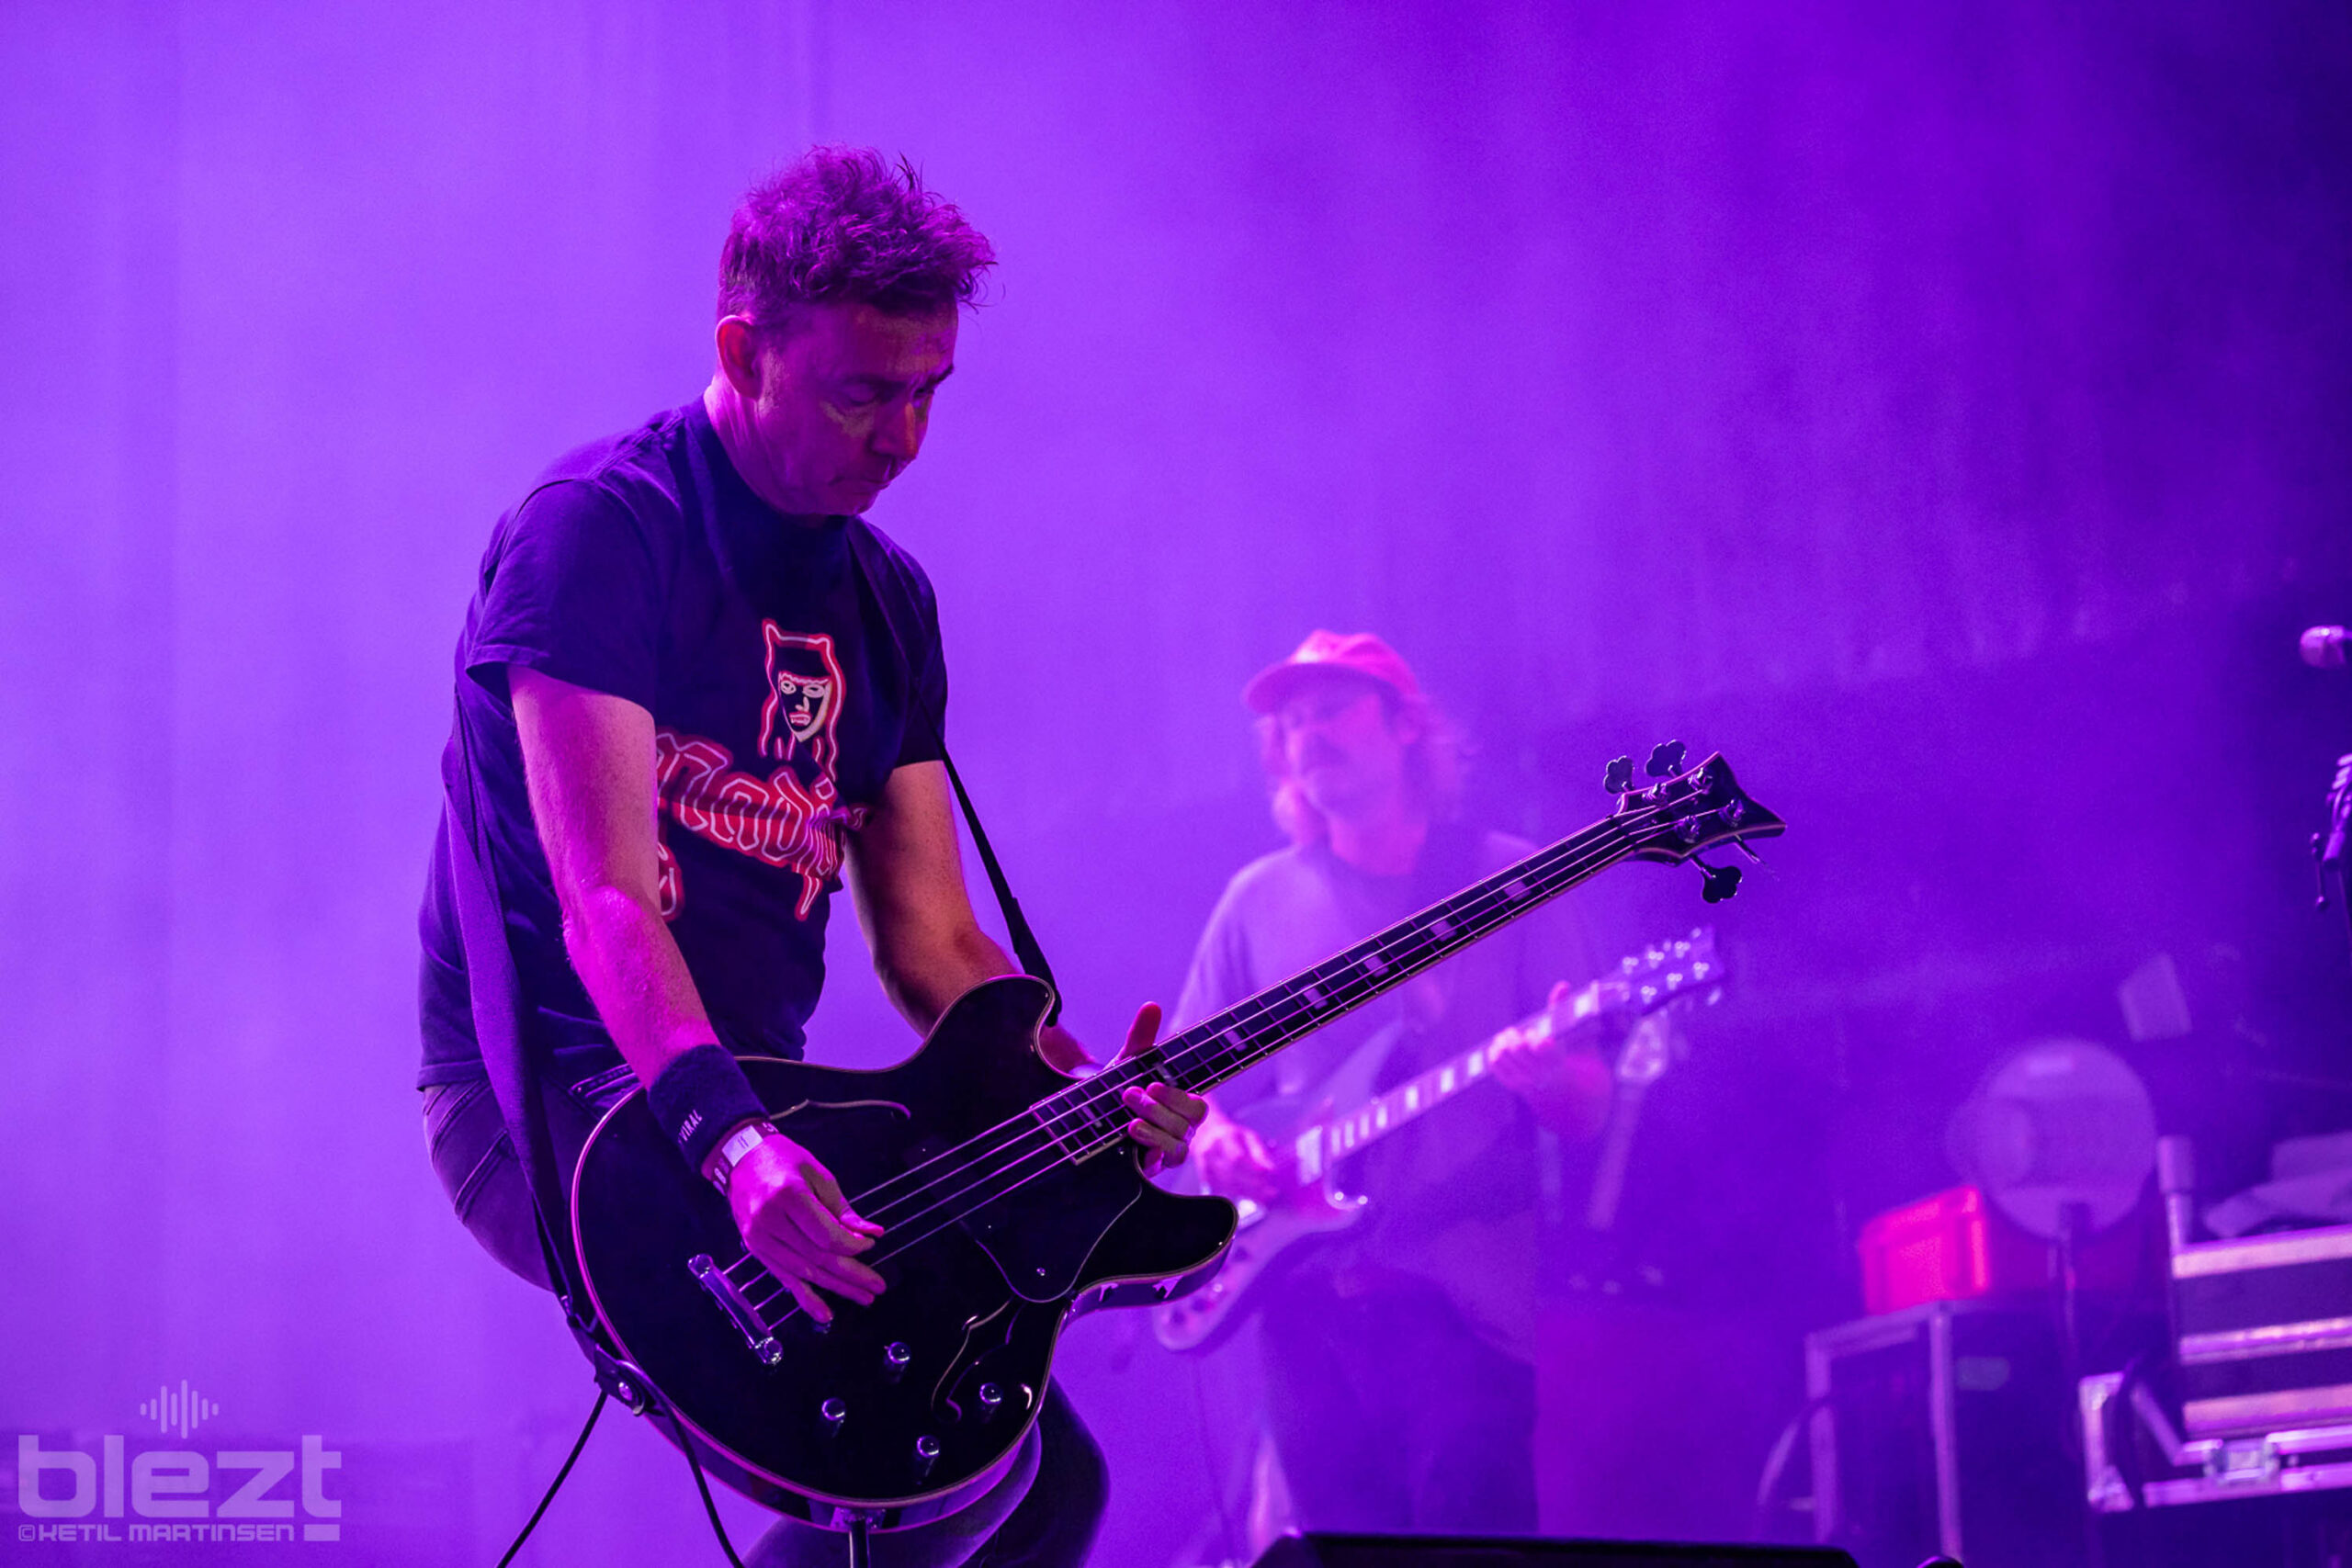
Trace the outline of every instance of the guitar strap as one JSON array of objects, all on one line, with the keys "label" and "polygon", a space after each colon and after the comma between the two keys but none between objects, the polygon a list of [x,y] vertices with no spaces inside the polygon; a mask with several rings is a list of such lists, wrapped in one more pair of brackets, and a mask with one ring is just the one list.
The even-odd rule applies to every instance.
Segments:
[{"label": "guitar strap", "polygon": [[907,701],[910,711],[919,713],[936,744],[957,802],[1006,922],[1008,934],[1023,972],[1046,983],[1053,996],[1045,1021],[1049,1026],[1057,1021],[1062,1009],[1061,996],[1042,950],[1013,894],[945,743],[943,718],[921,694],[918,675],[889,605],[876,587],[866,556],[879,547],[870,529],[859,519],[852,518],[847,529],[850,552],[866,596],[881,617],[908,676]]},{"label": "guitar strap", "polygon": [[454,728],[456,746],[444,757],[445,818],[442,840],[465,957],[476,1036],[491,1086],[529,1190],[548,1276],[573,1332],[593,1341],[595,1331],[578,1269],[535,1064],[531,1062],[521,1029],[519,985],[492,877],[471,738],[460,703]]}]

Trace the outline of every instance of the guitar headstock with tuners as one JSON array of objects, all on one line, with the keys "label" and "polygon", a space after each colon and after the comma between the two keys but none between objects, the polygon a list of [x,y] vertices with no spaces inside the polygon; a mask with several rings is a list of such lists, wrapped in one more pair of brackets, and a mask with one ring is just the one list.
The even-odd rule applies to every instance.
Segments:
[{"label": "guitar headstock with tuners", "polygon": [[1724,976],[1713,927],[1699,927],[1684,938],[1652,944],[1640,953],[1623,957],[1615,969],[1604,972],[1594,984],[1599,1009],[1637,1018],[1685,998],[1718,1000]]},{"label": "guitar headstock with tuners", "polygon": [[[1604,1004],[1637,1020],[1678,1004],[1702,1002],[1710,1006],[1721,998],[1725,975],[1712,927],[1700,927],[1684,939],[1657,944],[1622,961],[1617,970],[1605,975],[1595,984],[1604,996]],[[1665,1028],[1633,1029],[1619,1054],[1614,1074],[1620,1080],[1647,1084],[1667,1071],[1671,1032]]]},{"label": "guitar headstock with tuners", "polygon": [[1785,822],[1744,793],[1720,752],[1688,769],[1682,768],[1687,749],[1680,741],[1668,741],[1653,748],[1643,771],[1656,782],[1635,787],[1631,757],[1618,757],[1606,767],[1604,786],[1621,798],[1610,819],[1630,843],[1629,857],[1668,863],[1695,863],[1702,873],[1705,902],[1719,903],[1736,894],[1742,875],[1738,866],[1712,864],[1699,857],[1706,850],[1727,843],[1758,860],[1747,840],[1778,835],[1785,829]]}]

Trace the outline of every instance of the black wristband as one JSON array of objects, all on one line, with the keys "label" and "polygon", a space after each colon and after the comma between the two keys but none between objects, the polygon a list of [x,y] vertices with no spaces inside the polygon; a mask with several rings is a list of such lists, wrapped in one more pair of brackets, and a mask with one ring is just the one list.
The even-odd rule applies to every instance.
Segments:
[{"label": "black wristband", "polygon": [[716,1147],[729,1132],[744,1121],[765,1118],[768,1113],[731,1054],[717,1043],[704,1043],[682,1053],[665,1065],[647,1088],[647,1101],[657,1122],[674,1143],[690,1168],[700,1175]]}]

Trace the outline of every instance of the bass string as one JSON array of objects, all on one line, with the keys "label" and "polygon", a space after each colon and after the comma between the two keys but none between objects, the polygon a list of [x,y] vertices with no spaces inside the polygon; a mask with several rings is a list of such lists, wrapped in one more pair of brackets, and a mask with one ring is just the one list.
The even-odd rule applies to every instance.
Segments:
[{"label": "bass string", "polygon": [[[1056,1136],[1052,1122],[1075,1115],[1080,1125],[1102,1109],[1116,1091],[1142,1080],[1159,1066],[1176,1066],[1182,1055],[1211,1063],[1211,1071],[1221,1074],[1234,1064],[1269,1055],[1284,1047],[1295,1036],[1286,1032],[1253,1048],[1234,1047],[1205,1053],[1207,1042],[1227,1038],[1242,1024],[1254,1028],[1278,1010],[1289,1016],[1276,1022],[1283,1030],[1303,1004],[1310,1012],[1322,1009],[1322,1003],[1306,1003],[1295,987],[1307,976],[1298,976],[1276,988],[1273,1001],[1250,1000],[1227,1014],[1206,1021],[1185,1032],[1208,1037],[1190,1048],[1170,1041],[1161,1050],[1111,1066],[1082,1083],[1029,1107],[992,1127],[852,1197],[852,1207],[872,1218],[866,1208],[881,1195],[945,1161],[960,1158],[964,1167],[1004,1153],[1019,1141],[1039,1135]],[[1637,822],[1637,818],[1660,817],[1675,807],[1662,805],[1609,818],[1508,870],[1531,868],[1533,862],[1549,857],[1580,859],[1589,852],[1581,840]],[[1373,975],[1361,983],[1334,988],[1325,1000],[1344,997],[1334,1010],[1342,1010],[1396,981]],[[1414,918],[1413,925],[1442,910],[1453,916],[1471,916],[1473,905],[1453,908],[1451,898]],[[1400,945],[1385,950],[1395,964],[1416,968],[1423,960]],[[1574,870],[1561,887],[1550,888],[1528,902],[1540,904],[1590,871]],[[928,1179],[913,1191],[886,1201],[893,1203],[926,1194]],[[1417,929],[1399,941],[1419,944],[1428,938],[1426,929]],[[1558,873],[1558,866],[1529,871],[1532,879],[1548,879]],[[1065,1096],[1074,1097],[1060,1110],[1048,1115],[1042,1108]],[[1491,900],[1500,890],[1498,886],[1478,895],[1481,901]],[[1023,1130],[1018,1124],[1026,1119],[1038,1124]],[[1329,968],[1336,959],[1317,967]]]},{"label": "bass string", "polygon": [[[1016,1134],[966,1162],[947,1181],[933,1180],[907,1194],[902,1201],[925,1204],[910,1213],[893,1213],[886,1229],[899,1229],[929,1218],[945,1205],[954,1205],[999,1177],[1012,1175],[1012,1180],[1001,1191],[988,1194],[960,1207],[947,1223],[951,1224],[1054,1168],[1065,1154],[1058,1140],[1041,1120],[1034,1132]],[[1546,888],[1539,897],[1524,901],[1531,907],[1559,894],[1621,855],[1621,850],[1608,849],[1597,854],[1580,841],[1597,832],[1589,829],[1510,870],[1526,870],[1530,880],[1548,882],[1566,870],[1566,874],[1558,886]],[[1243,1020],[1260,1023],[1269,1015],[1277,1014],[1275,1032],[1255,1050],[1256,1056],[1269,1055],[1287,1045],[1291,1040],[1318,1025],[1328,1010],[1318,1003],[1310,1003],[1287,986],[1279,989],[1276,1000],[1260,1005],[1252,1014],[1241,1015]],[[1416,948],[1430,946],[1433,936],[1426,923],[1429,915],[1442,912],[1452,917],[1472,916],[1479,904],[1491,902],[1502,890],[1500,886],[1476,892],[1471,901],[1447,900],[1416,919],[1405,938]],[[1418,953],[1408,955],[1401,945],[1388,949],[1407,969],[1416,969],[1484,937],[1485,931],[1466,933],[1457,929],[1446,937],[1435,939],[1436,956],[1425,959]],[[1116,1081],[1099,1089],[1114,1075],[1107,1072],[1088,1082],[1092,1092],[1073,1108],[1091,1112],[1125,1084]],[[1374,993],[1396,981],[1385,973],[1354,986],[1333,987],[1332,997],[1342,997],[1348,992]],[[1118,1136],[1116,1130],[1102,1129],[1095,1138],[1069,1158],[1085,1158]],[[1129,1069],[1123,1077],[1129,1083],[1151,1071],[1155,1066],[1148,1056],[1120,1065]],[[912,1238],[901,1239],[872,1261],[880,1262],[937,1232],[935,1226]],[[1618,818],[1608,819],[1599,828],[1622,827],[1629,819],[1663,814],[1664,807],[1653,807]],[[728,1269],[748,1263],[752,1266],[749,1280],[766,1271],[747,1253]],[[1012,1152],[1019,1144],[1042,1136],[1054,1147],[1036,1145],[1016,1154]],[[940,1196],[940,1188],[962,1176],[975,1176],[952,1191]],[[1537,870],[1531,863],[1539,859],[1570,862],[1568,866],[1549,865]],[[1044,1164],[1024,1172],[1021,1167],[1044,1156]],[[1358,996],[1342,1000],[1340,1010],[1355,1005]],[[888,1211],[876,1209],[867,1217],[875,1217]],[[1035,1106],[1023,1113],[1035,1118]],[[775,1300],[773,1292],[762,1303]],[[1226,1053],[1238,1057],[1250,1053]],[[981,1139],[969,1140],[965,1147]]]},{"label": "bass string", "polygon": [[[1431,916],[1481,921],[1493,912],[1495,901],[1524,910],[1551,899],[1623,854],[1617,848],[1603,849],[1596,857],[1579,840],[1623,823],[1613,818],[1548,851],[1571,863],[1528,872],[1530,882],[1546,883],[1559,876],[1559,886],[1545,886],[1530,894],[1512,897],[1499,884],[1499,878],[1531,866],[1536,856],[1487,880],[1498,883],[1464,905],[1449,900],[1415,918],[1417,943],[1430,935],[1426,923]],[[1241,1032],[1233,1027],[1211,1030],[1212,1019],[1187,1033],[1205,1033],[1209,1038],[1169,1053],[1172,1064],[1179,1055],[1193,1058],[1187,1066],[1204,1066],[1214,1083],[1284,1048],[1295,1037],[1287,1033],[1272,1041],[1242,1042],[1233,1038]],[[1309,972],[1358,969],[1369,956],[1402,958],[1405,967],[1418,970],[1422,964],[1421,956],[1364,943],[1365,953],[1349,952]],[[1360,987],[1351,981],[1329,993],[1340,1000],[1337,1011],[1355,1006],[1363,997],[1349,992],[1376,991],[1399,982],[1382,974]],[[1465,935],[1457,930],[1438,940],[1442,954],[1483,939],[1489,931],[1478,931]],[[1209,1047],[1226,1040],[1234,1042],[1212,1052]],[[1286,990],[1308,976],[1298,976],[1285,986]],[[1595,865],[1577,863],[1595,857]]]},{"label": "bass string", "polygon": [[[868,1263],[883,1262],[1055,1168],[1065,1157],[1058,1140],[1040,1118],[1035,1132],[1019,1133],[971,1158],[949,1178],[929,1181],[889,1206],[894,1211],[901,1201],[923,1204],[910,1213],[894,1214],[885,1228],[902,1232],[905,1226],[928,1220],[947,1207],[956,1210],[946,1220],[910,1237],[901,1235]],[[1475,919],[1473,908],[1498,897],[1533,907],[1566,890],[1624,854],[1623,848],[1589,849],[1578,842],[1594,831],[1590,829],[1510,870],[1526,869],[1530,880],[1548,881],[1565,873],[1564,880],[1532,898],[1512,900],[1498,887],[1478,893],[1472,903],[1458,906],[1451,899],[1432,909]],[[1398,981],[1385,971],[1356,984],[1334,988],[1326,1000],[1353,992],[1335,1009],[1310,1002],[1286,986],[1276,1001],[1261,1005],[1250,1018],[1260,1023],[1279,1011],[1274,1032],[1252,1051],[1220,1053],[1234,1059],[1262,1058],[1283,1049],[1294,1039],[1317,1026],[1331,1010],[1341,1010]],[[1402,966],[1415,970],[1481,940],[1487,932],[1455,930],[1443,938],[1436,938],[1420,918],[1406,939],[1418,946],[1435,942],[1435,957],[1406,959]],[[1091,1111],[1109,1100],[1115,1092],[1158,1065],[1146,1056],[1120,1066],[1132,1069],[1120,1081],[1096,1090],[1113,1073],[1099,1074],[1085,1086],[1095,1092],[1080,1099],[1073,1108]],[[1120,1135],[1116,1129],[1104,1130],[1071,1157],[1073,1161],[1090,1156]],[[1668,807],[1660,806],[1604,821],[1600,828],[1622,828],[1640,816],[1662,817]],[[1544,858],[1565,860],[1570,863],[1536,869],[1530,863]],[[1008,1176],[1012,1180],[966,1203],[973,1193]],[[975,1178],[943,1196],[939,1190],[965,1175]],[[1020,1143],[1042,1137],[1045,1143],[1018,1153],[1012,1152]],[[753,1264],[752,1278],[767,1271],[747,1254],[737,1262]],[[760,1306],[772,1303],[784,1289],[778,1281],[777,1290],[762,1298]],[[1229,1024],[1212,1038],[1223,1038],[1235,1025]],[[1017,1118],[1000,1124],[991,1134],[1011,1125]],[[983,1133],[962,1148],[990,1136]],[[1022,1113],[1035,1118],[1035,1106]],[[888,1180],[873,1190],[893,1184]],[[888,1211],[878,1209],[869,1218]]]},{"label": "bass string", "polygon": [[[890,1260],[952,1227],[976,1210],[1001,1200],[1063,1167],[1064,1157],[1056,1145],[1034,1150],[915,1215],[898,1221],[889,1245],[862,1261],[872,1267]],[[745,1298],[765,1332],[775,1332],[801,1310],[795,1300],[772,1322],[763,1313],[780,1298],[790,1300],[790,1290],[770,1273],[775,1288],[754,1301]],[[956,1201],[988,1184],[989,1177],[1012,1177],[997,1189],[958,1207]],[[1118,1141],[1119,1132],[1105,1133],[1071,1161],[1080,1160]],[[904,1234],[904,1226],[934,1218],[949,1209],[944,1217],[910,1235]],[[1469,945],[1476,938],[1466,938],[1450,944],[1450,951]],[[753,1259],[755,1275],[768,1272]]]},{"label": "bass string", "polygon": [[[894,1216],[886,1229],[891,1233],[891,1244],[872,1258],[861,1259],[870,1266],[887,1261],[954,1224],[971,1213],[1006,1196],[1061,1166],[1066,1158],[1074,1163],[1093,1155],[1123,1135],[1119,1129],[1104,1127],[1075,1154],[1068,1154],[1056,1138],[1016,1154],[989,1169],[975,1159],[956,1174],[976,1176],[957,1190],[909,1214]],[[1263,1052],[1269,1055],[1320,1024],[1326,1010],[1293,996],[1261,1007],[1260,1015],[1285,1012],[1277,1021],[1278,1033]],[[748,1252],[728,1269],[750,1264],[750,1270],[738,1288],[757,1282],[761,1275],[766,1274],[774,1287],[757,1297],[745,1297],[757,1314],[790,1292]],[[1435,947],[1431,963],[1476,942],[1485,933],[1457,931],[1442,940],[1423,929],[1408,934],[1414,948]],[[952,1208],[944,1220],[910,1236],[903,1232],[907,1225],[926,1221]],[[933,1182],[908,1198],[916,1201],[933,1197],[944,1183]],[[1408,968],[1421,959],[1418,953],[1408,958],[1402,948],[1393,949]],[[775,1324],[764,1324],[772,1329],[790,1318],[797,1303]],[[1543,896],[1548,897],[1574,884],[1572,879]],[[1003,1183],[997,1190],[980,1191],[997,1180]],[[1378,989],[1377,978],[1365,989]],[[1602,855],[1599,862],[1604,865],[1610,857]],[[1135,1064],[1148,1070],[1148,1061]],[[1089,1082],[1099,1083],[1104,1074]]]},{"label": "bass string", "polygon": [[[1273,1032],[1260,1035],[1254,1056],[1271,1055],[1323,1021],[1330,1013],[1344,1010],[1399,982],[1397,971],[1420,969],[1480,939],[1487,933],[1456,929],[1438,938],[1419,917],[1395,951],[1399,961],[1379,975],[1363,974],[1359,980],[1333,987],[1321,1002],[1311,1002],[1290,985],[1281,987],[1277,999],[1260,1008],[1251,1028],[1272,1021]],[[1079,1115],[1080,1129],[1125,1089],[1172,1064],[1170,1053],[1156,1062],[1148,1055],[1116,1064],[1080,1085],[1069,1110]],[[1480,894],[1477,902],[1533,905],[1554,897],[1618,855],[1614,849],[1596,852],[1567,840],[1552,851],[1571,864],[1529,870],[1528,880],[1548,882],[1560,876],[1560,883],[1530,898],[1513,899],[1498,887]],[[933,1180],[871,1212],[863,1203],[888,1181],[852,1201],[858,1212],[882,1224],[901,1224],[924,1217],[930,1207],[896,1214],[887,1222],[881,1217],[905,1202],[931,1202],[944,1181]],[[1041,1137],[1058,1144],[1050,1124],[1040,1116],[1036,1132],[1015,1133],[1010,1139],[965,1161],[945,1181],[954,1181],[995,1157],[1026,1158],[1028,1153],[1012,1154],[1018,1144]],[[1434,908],[1475,920],[1488,911],[1450,901]],[[949,1202],[972,1189],[969,1183],[948,1195]],[[1023,1114],[1036,1116],[1035,1105]]]}]

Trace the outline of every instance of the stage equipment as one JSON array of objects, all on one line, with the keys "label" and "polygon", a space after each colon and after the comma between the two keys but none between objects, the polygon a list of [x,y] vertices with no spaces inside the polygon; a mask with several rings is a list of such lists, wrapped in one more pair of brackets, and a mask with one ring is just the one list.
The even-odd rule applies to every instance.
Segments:
[{"label": "stage equipment", "polygon": [[[2025,1231],[1990,1203],[1977,1189],[1962,1185],[1875,1216],[1862,1224],[1857,1242],[1866,1311],[1873,1314],[1897,1311],[1936,1301],[2015,1299],[2046,1290],[2059,1279],[2059,1257],[2053,1245]],[[2076,1254],[2076,1272],[2083,1289],[2120,1293],[2134,1289],[2142,1276],[2143,1238],[2135,1226],[2118,1226],[2090,1239]]]},{"label": "stage equipment", "polygon": [[1855,1568],[1855,1560],[1844,1551],[1832,1548],[1589,1540],[1547,1540],[1502,1538],[1352,1535],[1310,1532],[1281,1538],[1259,1559],[1255,1568],[1515,1568],[1519,1565],[1545,1564],[1565,1568]]},{"label": "stage equipment", "polygon": [[[2352,880],[2346,880],[2347,839],[2352,837],[2352,753],[2338,758],[2337,768],[2327,801],[2328,827],[2312,837],[2312,848],[2319,881],[2318,905],[2324,909],[2329,903],[2331,880],[2335,886],[2335,901],[2352,921]],[[2347,650],[2352,649],[2352,634],[2343,626],[2317,626],[2303,631],[2300,643],[2303,661],[2318,669],[2342,669],[2347,666]]]},{"label": "stage equipment", "polygon": [[[2175,1346],[2170,1360],[2081,1379],[2077,1398],[2087,1499],[2102,1515],[2352,1491],[2352,1226],[2337,1225],[2223,1241],[2197,1240],[2193,1150],[2183,1137],[2164,1140],[2161,1179],[2166,1203]],[[2352,1517],[2350,1497],[2330,1517]]]},{"label": "stage equipment", "polygon": [[1860,1320],[1806,1337],[1805,1354],[1816,1539],[1876,1563],[1913,1561],[1937,1553],[2012,1568],[2075,1568],[2081,1561],[2081,1514],[2065,1443],[2070,1400],[2058,1333],[2048,1313],[1961,1302],[1940,1302]]},{"label": "stage equipment", "polygon": [[2192,1437],[2272,1431],[2283,1427],[2352,1421],[2352,1224],[2190,1244],[2174,1251],[2171,1267],[2183,1422]]},{"label": "stage equipment", "polygon": [[2191,1438],[2184,1436],[2150,1384],[2128,1372],[2109,1372],[2082,1379],[2078,1394],[2087,1497],[2094,1509],[2110,1513],[2352,1489],[2352,1422],[2281,1426],[2278,1430]]},{"label": "stage equipment", "polygon": [[2082,1371],[2081,1301],[2086,1243],[2137,1207],[2155,1161],[2156,1130],[2153,1100],[2139,1076],[2113,1052],[2086,1040],[2057,1038],[2030,1043],[1996,1064],[1947,1125],[1947,1152],[1964,1177],[1985,1191],[2005,1216],[2029,1233],[2054,1243],[2064,1382],[2070,1388]]},{"label": "stage equipment", "polygon": [[2311,847],[2318,878],[2317,907],[2324,910],[2331,901],[2331,882],[2334,888],[2334,900],[2352,920],[2352,880],[2347,880],[2347,848],[2352,845],[2352,753],[2340,757],[2326,800],[2327,828],[2312,835]]},{"label": "stage equipment", "polygon": [[2006,1221],[1976,1188],[1962,1185],[1872,1217],[1861,1226],[1856,1247],[1860,1261],[1865,1312],[1883,1314],[1936,1301],[1969,1300],[2041,1290],[2052,1280],[2052,1268],[2049,1246]]},{"label": "stage equipment", "polygon": [[2033,1236],[2062,1242],[2069,1233],[2069,1210],[2081,1235],[2112,1225],[2136,1207],[2154,1162],[2156,1133],[2153,1101],[2138,1075],[2112,1051],[2086,1040],[2058,1038],[2028,1043],[1996,1064],[1947,1124],[1947,1153],[1965,1179],[1984,1192],[2007,1217]]},{"label": "stage equipment", "polygon": [[[1652,754],[1653,785],[1625,789],[1607,818],[1306,971],[1084,1080],[1057,1073],[1037,1054],[1036,1030],[1054,1000],[1050,987],[1027,976],[985,981],[955,1001],[913,1058],[883,1072],[849,1072],[778,1060],[745,1059],[744,1072],[786,1133],[821,1159],[885,1236],[868,1258],[890,1286],[871,1306],[843,1303],[819,1325],[743,1247],[726,1201],[686,1168],[636,1090],[608,1111],[582,1151],[571,1214],[589,1303],[616,1358],[654,1390],[701,1461],[755,1500],[837,1527],[863,1519],[879,1529],[989,1483],[1035,1422],[1060,1331],[1072,1316],[1109,1304],[1149,1304],[1198,1285],[1232,1239],[1236,1211],[1224,1199],[1176,1197],[1144,1179],[1120,1091],[1154,1078],[1204,1091],[1623,860],[1691,863],[1708,848],[1781,832],[1781,821],[1744,795],[1720,755],[1679,773],[1679,746]],[[1728,897],[1736,868],[1707,868],[1703,894]]]}]

